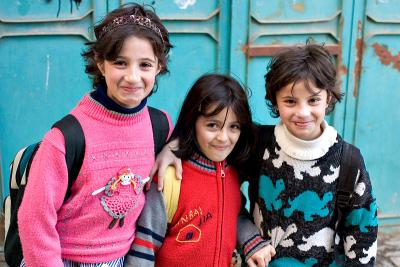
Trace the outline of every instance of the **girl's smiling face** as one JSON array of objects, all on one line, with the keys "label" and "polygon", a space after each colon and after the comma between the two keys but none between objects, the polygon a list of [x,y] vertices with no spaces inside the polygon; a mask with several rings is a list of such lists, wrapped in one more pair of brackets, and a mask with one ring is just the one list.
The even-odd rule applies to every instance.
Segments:
[{"label": "girl's smiling face", "polygon": [[322,134],[322,130],[321,125],[324,119],[328,105],[329,99],[327,91],[316,87],[309,81],[310,90],[305,86],[304,81],[299,81],[296,83],[291,83],[282,88],[276,94],[277,108],[282,122],[290,132],[292,134],[296,137],[303,140],[312,140],[318,137]]},{"label": "girl's smiling face", "polygon": [[[197,143],[201,152],[209,159],[216,162],[221,162],[227,158],[234,148],[240,136],[240,125],[234,112],[229,108],[224,108],[222,111],[215,115],[210,117],[202,116],[198,117],[195,126]],[[215,106],[211,104],[210,111],[214,110]]]},{"label": "girl's smiling face", "polygon": [[133,108],[139,105],[143,99],[149,95],[154,86],[156,77],[160,70],[157,57],[155,56],[152,45],[147,39],[131,36],[125,40],[122,48],[116,59],[112,61],[105,60],[97,63],[98,67],[105,78],[107,86],[107,95],[114,101],[121,106],[127,108]]}]

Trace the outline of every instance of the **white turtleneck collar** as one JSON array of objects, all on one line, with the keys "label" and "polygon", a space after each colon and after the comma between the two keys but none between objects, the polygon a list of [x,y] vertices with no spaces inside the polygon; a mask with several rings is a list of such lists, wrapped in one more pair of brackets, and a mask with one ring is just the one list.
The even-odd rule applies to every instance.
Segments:
[{"label": "white turtleneck collar", "polygon": [[323,121],[321,125],[323,130],[322,134],[317,138],[313,140],[307,141],[298,138],[291,134],[287,128],[281,122],[276,126],[274,131],[277,143],[286,154],[293,158],[301,160],[314,160],[319,158],[325,155],[328,151],[331,146],[336,142],[337,136],[337,131],[333,127],[329,126],[327,122]]}]

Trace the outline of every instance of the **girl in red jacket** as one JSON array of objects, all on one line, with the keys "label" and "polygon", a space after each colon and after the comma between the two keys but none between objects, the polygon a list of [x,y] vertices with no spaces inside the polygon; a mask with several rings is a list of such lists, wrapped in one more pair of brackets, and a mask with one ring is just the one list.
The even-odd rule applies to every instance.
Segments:
[{"label": "girl in red jacket", "polygon": [[[246,93],[238,82],[228,76],[216,74],[204,75],[197,80],[189,92],[184,102],[175,128],[170,139],[179,139],[179,148],[173,152],[177,157],[183,160],[183,178],[180,185],[179,199],[173,216],[168,222],[167,215],[171,204],[169,199],[164,200],[162,194],[156,190],[155,183],[146,196],[146,204],[138,222],[136,240],[126,259],[125,266],[154,266],[154,258],[156,266],[195,266],[199,267],[222,266],[231,266],[232,255],[236,246],[237,230],[247,231],[238,224],[238,217],[241,206],[240,181],[240,173],[246,171],[245,163],[249,158],[254,139],[251,115]],[[270,253],[274,253],[273,248],[258,236],[247,237],[252,240],[245,249],[250,259],[257,250],[257,257],[264,262],[258,266],[264,266],[270,259]]]}]

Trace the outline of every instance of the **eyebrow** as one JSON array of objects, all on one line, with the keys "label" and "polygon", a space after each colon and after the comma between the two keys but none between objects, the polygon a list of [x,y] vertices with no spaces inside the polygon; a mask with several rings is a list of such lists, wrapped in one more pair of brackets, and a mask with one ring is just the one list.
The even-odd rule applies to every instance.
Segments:
[{"label": "eyebrow", "polygon": [[[309,97],[321,96],[320,95],[320,93],[323,91],[321,90],[317,92],[310,95]],[[281,97],[285,99],[286,98],[288,99],[291,98],[289,99],[296,98],[295,96],[291,95],[287,95],[285,96]]]},{"label": "eyebrow", "polygon": [[[142,58],[140,58],[140,60],[149,61],[153,63],[156,63],[156,60],[146,57]],[[119,55],[119,56],[116,57],[116,59],[130,60],[129,59],[129,57],[127,57]]]}]

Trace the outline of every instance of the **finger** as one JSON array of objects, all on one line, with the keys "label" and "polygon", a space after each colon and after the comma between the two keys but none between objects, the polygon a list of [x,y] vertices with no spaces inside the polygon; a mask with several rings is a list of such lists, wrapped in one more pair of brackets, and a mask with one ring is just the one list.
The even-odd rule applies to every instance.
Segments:
[{"label": "finger", "polygon": [[257,267],[257,265],[252,261],[254,260],[250,259],[247,261],[247,265],[250,267]]},{"label": "finger", "polygon": [[166,166],[160,165],[158,171],[158,188],[157,186],[158,191],[162,191],[164,186],[164,184],[165,172],[167,168]]},{"label": "finger", "polygon": [[175,162],[175,174],[178,179],[182,180],[182,174],[183,172],[182,167],[182,163],[180,159],[177,159]]},{"label": "finger", "polygon": [[266,255],[263,261],[264,265],[264,266],[268,266],[268,262],[269,263],[271,259],[270,255]]},{"label": "finger", "polygon": [[155,174],[157,173],[158,167],[158,163],[156,160],[153,166],[150,171],[149,175],[150,179],[149,182],[146,183],[146,191],[149,191],[151,186],[151,184]]},{"label": "finger", "polygon": [[149,175],[151,179],[152,179],[157,172],[158,168],[158,161],[156,160],[150,171]]},{"label": "finger", "polygon": [[258,258],[257,257],[256,263],[257,261],[257,266],[260,267],[265,267],[266,265],[265,258],[260,258],[262,257]]},{"label": "finger", "polygon": [[149,191],[151,186],[152,181],[151,177],[150,179],[145,185],[145,190],[148,191]]},{"label": "finger", "polygon": [[274,247],[271,247],[271,253],[270,254],[272,257],[276,255],[276,251]]}]

